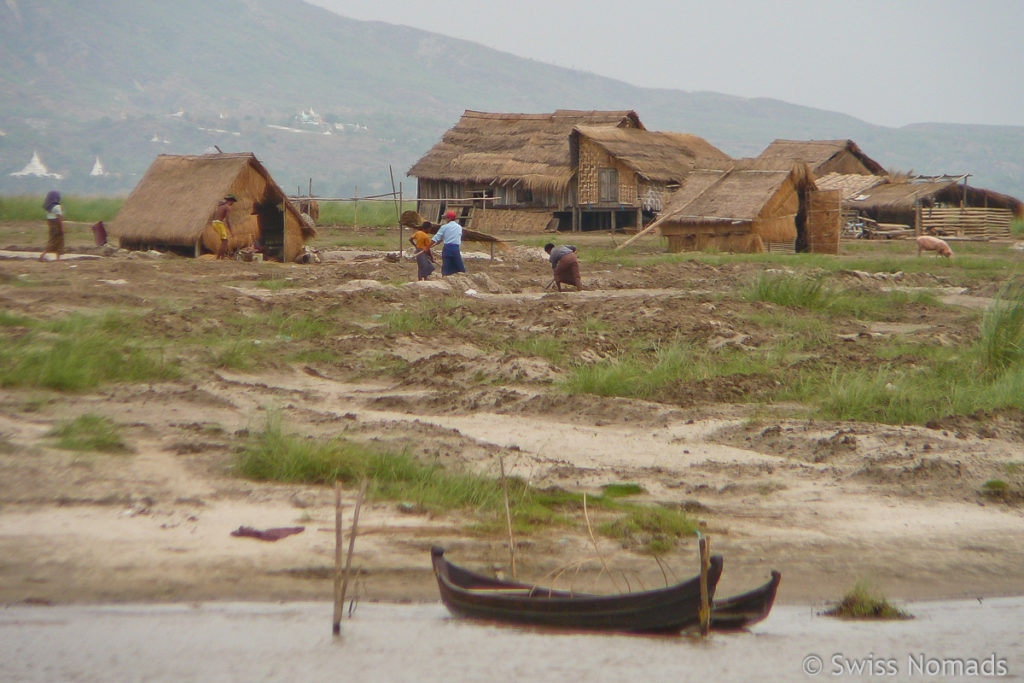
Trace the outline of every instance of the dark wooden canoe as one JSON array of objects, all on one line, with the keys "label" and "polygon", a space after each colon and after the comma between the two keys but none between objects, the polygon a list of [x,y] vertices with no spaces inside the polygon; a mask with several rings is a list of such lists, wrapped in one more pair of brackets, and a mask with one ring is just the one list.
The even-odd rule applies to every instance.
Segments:
[{"label": "dark wooden canoe", "polygon": [[[640,633],[674,633],[697,624],[700,601],[699,577],[662,589],[614,595],[580,594],[491,578],[451,564],[444,557],[444,550],[436,545],[432,550],[432,562],[442,601],[452,613],[461,616],[513,623],[572,629],[597,630]],[[722,571],[722,557],[717,555],[711,557],[707,580],[709,595],[711,599]]]},{"label": "dark wooden canoe", "polygon": [[781,574],[777,570],[772,570],[769,582],[751,591],[738,595],[720,600],[714,600],[711,616],[711,628],[715,630],[736,630],[748,627],[765,619],[768,615],[773,605],[781,578]]}]

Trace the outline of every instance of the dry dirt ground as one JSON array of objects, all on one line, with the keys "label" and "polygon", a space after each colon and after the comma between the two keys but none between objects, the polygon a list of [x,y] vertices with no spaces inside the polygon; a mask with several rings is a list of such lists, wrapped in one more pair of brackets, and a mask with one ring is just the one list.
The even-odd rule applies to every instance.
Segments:
[{"label": "dry dirt ground", "polygon": [[[604,483],[636,482],[647,489],[641,500],[681,506],[700,520],[726,564],[720,592],[739,591],[765,579],[771,567],[783,572],[780,600],[811,602],[836,599],[857,580],[870,577],[890,598],[906,599],[1018,595],[1024,585],[1024,512],[1018,502],[997,501],[980,493],[982,484],[1022,458],[1024,416],[1009,414],[951,418],[924,427],[768,417],[764,405],[736,403],[736,395],[757,395],[758,376],[688,383],[656,402],[565,394],[557,385],[566,369],[493,342],[555,332],[578,339],[571,356],[586,361],[608,356],[630,335],[680,335],[696,344],[763,344],[743,317],[759,305],[716,296],[764,265],[684,263],[628,267],[588,265],[583,255],[584,293],[546,291],[550,271],[538,248],[518,247],[495,260],[469,253],[469,275],[415,284],[415,264],[388,261],[381,252],[325,251],[319,266],[219,262],[140,254],[44,263],[23,259],[0,259],[0,311],[42,318],[117,308],[141,314],[165,340],[190,339],[199,331],[216,331],[226,317],[282,311],[338,321],[335,333],[314,342],[339,360],[298,362],[274,359],[244,370],[205,366],[183,349],[181,362],[205,369],[165,383],[108,385],[81,394],[11,387],[0,390],[0,602],[64,602],[330,599],[334,546],[333,490],[317,486],[253,483],[231,472],[232,453],[269,410],[278,411],[292,429],[303,434],[370,439],[409,446],[419,455],[497,475],[499,455],[509,470],[536,485],[597,492]],[[437,599],[427,552],[433,543],[446,546],[454,560],[475,567],[505,567],[508,557],[504,537],[474,534],[457,515],[428,515],[395,502],[375,502],[362,508],[355,564],[360,570],[356,593],[366,599]],[[996,283],[950,291],[953,305],[921,309],[915,319],[871,326],[850,320],[835,344],[852,362],[875,363],[866,345],[884,337],[963,339],[965,315],[996,291]],[[544,581],[568,566],[560,585],[613,587],[583,526],[542,531],[518,541],[519,576]],[[86,413],[106,416],[122,426],[133,454],[116,456],[59,450],[47,434],[56,424]],[[468,323],[423,333],[386,332],[380,314],[436,307],[441,302]],[[665,582],[653,559],[601,538],[601,555],[633,588]],[[262,528],[302,525],[306,531],[273,543],[229,535],[241,525]],[[678,576],[696,571],[695,544],[691,539],[662,560]],[[919,274],[900,284],[942,290],[950,282]],[[848,286],[881,286],[850,273]],[[346,525],[351,518],[354,490],[344,497]],[[256,283],[285,278],[288,286],[274,289]]]}]

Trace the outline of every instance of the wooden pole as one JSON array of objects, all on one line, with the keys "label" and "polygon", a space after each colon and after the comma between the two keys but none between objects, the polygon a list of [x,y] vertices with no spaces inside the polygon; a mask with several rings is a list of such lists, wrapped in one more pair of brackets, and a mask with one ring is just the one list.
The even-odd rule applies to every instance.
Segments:
[{"label": "wooden pole", "polygon": [[335,487],[335,561],[334,594],[333,624],[332,631],[334,636],[339,636],[343,601],[342,594],[342,518],[341,495],[341,482],[336,480]]},{"label": "wooden pole", "polygon": [[358,186],[355,186],[354,191],[354,198],[353,202],[354,206],[354,227],[358,228]]},{"label": "wooden pole", "polygon": [[347,590],[350,570],[357,533],[359,514],[361,507],[367,488],[368,480],[364,479],[361,484],[355,507],[353,514],[353,521],[349,539],[348,553],[345,561],[345,565],[340,597],[340,603],[343,604]]},{"label": "wooden pole", "polygon": [[701,636],[708,636],[710,625],[710,600],[707,580],[710,563],[709,546],[709,538],[704,536],[700,536],[698,541],[699,545],[700,567],[700,577],[699,581],[700,587],[699,628]]},{"label": "wooden pole", "polygon": [[394,179],[392,166],[389,163],[389,171],[392,187],[392,199],[396,204],[396,213],[398,256],[401,261],[403,256],[402,231],[402,227],[400,219],[401,212],[397,204],[398,196]]},{"label": "wooden pole", "polygon": [[516,580],[517,576],[515,554],[515,544],[513,534],[507,483],[503,461],[503,457],[499,455],[499,461],[505,509],[506,515],[507,529],[509,540],[509,550],[512,578]]}]

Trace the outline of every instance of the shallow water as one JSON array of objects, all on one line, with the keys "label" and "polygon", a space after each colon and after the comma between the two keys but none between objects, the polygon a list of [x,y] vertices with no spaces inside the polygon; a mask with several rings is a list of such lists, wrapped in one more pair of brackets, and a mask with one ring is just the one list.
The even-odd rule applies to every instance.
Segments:
[{"label": "shallow water", "polygon": [[824,679],[941,680],[1024,680],[1024,597],[975,601],[915,603],[907,606],[917,619],[897,622],[848,622],[817,616],[811,607],[777,606],[769,618],[748,632],[712,635],[709,639],[568,633],[559,633],[478,623],[450,617],[442,605],[359,604],[353,618],[342,622],[342,638],[332,638],[330,603],[158,605],[30,607],[17,605],[0,611],[0,679],[13,681],[258,680],[329,681],[504,681],[623,680],[780,681]]}]

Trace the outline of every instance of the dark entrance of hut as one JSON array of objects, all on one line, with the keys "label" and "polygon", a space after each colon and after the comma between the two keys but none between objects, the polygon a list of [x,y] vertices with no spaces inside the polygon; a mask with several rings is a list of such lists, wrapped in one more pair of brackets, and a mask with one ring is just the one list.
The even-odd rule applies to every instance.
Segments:
[{"label": "dark entrance of hut", "polygon": [[276,200],[270,197],[265,197],[254,204],[253,213],[257,215],[259,230],[258,245],[262,250],[266,259],[284,260],[284,213],[282,200]]},{"label": "dark entrance of hut", "polygon": [[580,212],[580,223],[579,230],[584,231],[607,230],[623,232],[627,229],[634,232],[637,227],[637,211],[633,209],[623,210],[616,210],[585,210]]}]

